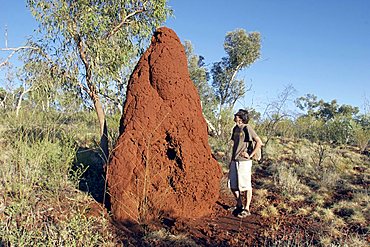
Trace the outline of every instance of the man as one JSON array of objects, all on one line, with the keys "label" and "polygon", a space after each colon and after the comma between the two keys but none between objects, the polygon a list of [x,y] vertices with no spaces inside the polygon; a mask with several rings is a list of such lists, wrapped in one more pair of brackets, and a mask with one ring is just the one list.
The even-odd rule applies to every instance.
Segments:
[{"label": "man", "polygon": [[[229,186],[236,200],[236,210],[234,211],[238,217],[243,218],[250,215],[250,205],[252,197],[251,171],[252,165],[252,157],[256,156],[258,152],[263,144],[261,140],[255,132],[252,127],[248,125],[249,119],[248,111],[241,109],[234,115],[235,126],[232,134],[233,148],[231,161],[229,169]],[[243,205],[241,193],[246,191],[246,204]],[[252,145],[254,141],[256,145]]]}]

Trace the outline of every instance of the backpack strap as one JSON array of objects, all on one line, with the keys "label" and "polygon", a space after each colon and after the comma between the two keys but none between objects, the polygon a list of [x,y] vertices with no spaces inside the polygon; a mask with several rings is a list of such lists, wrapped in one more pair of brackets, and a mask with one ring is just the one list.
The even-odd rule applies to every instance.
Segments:
[{"label": "backpack strap", "polygon": [[251,142],[255,141],[252,139],[252,137],[249,132],[249,127],[248,129],[249,125],[247,124],[243,129],[245,133],[246,139],[247,141]]},{"label": "backpack strap", "polygon": [[247,149],[247,153],[250,154],[253,152],[255,144],[254,145],[254,140],[252,138],[250,134],[247,126],[249,125],[246,125],[243,129],[243,130],[245,134],[245,139],[248,144]]}]

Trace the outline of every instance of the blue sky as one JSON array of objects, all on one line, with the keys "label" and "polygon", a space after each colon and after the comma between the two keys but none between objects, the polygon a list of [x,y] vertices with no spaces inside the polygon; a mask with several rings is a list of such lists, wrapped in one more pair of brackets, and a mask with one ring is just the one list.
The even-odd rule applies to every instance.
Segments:
[{"label": "blue sky", "polygon": [[248,92],[244,100],[239,101],[240,105],[262,109],[270,101],[277,98],[287,85],[291,84],[297,91],[294,98],[310,93],[314,94],[326,101],[337,99],[339,104],[348,104],[362,108],[365,100],[370,98],[370,1],[366,0],[241,0],[226,1],[216,0],[212,1],[180,0],[174,0],[169,2],[174,10],[175,18],[167,22],[168,26],[176,31],[181,40],[190,40],[194,46],[196,53],[205,57],[205,62],[210,65],[226,55],[223,49],[224,38],[227,32],[240,28],[250,31],[257,31],[261,33],[262,39],[261,59],[240,74],[248,84],[252,84],[252,91]]},{"label": "blue sky", "polygon": [[[237,106],[254,107],[262,111],[267,103],[277,98],[280,92],[288,85],[292,85],[297,91],[293,98],[299,97],[308,93],[314,94],[326,101],[337,99],[339,104],[347,104],[358,107],[363,110],[365,99],[370,100],[370,0],[364,0],[203,0],[170,0],[169,5],[173,8],[175,17],[167,21],[165,25],[173,29],[182,41],[190,40],[195,48],[195,53],[204,56],[206,64],[210,66],[226,55],[223,49],[224,38],[227,32],[240,28],[250,31],[257,31],[261,33],[262,39],[261,59],[239,74],[240,78],[244,78],[247,84],[252,86],[252,91],[248,92],[245,98],[239,101]],[[15,47],[23,44],[36,27],[36,23],[25,6],[25,1],[17,0],[0,0],[0,47],[5,47],[4,28],[8,25],[8,47]],[[4,58],[5,54],[1,52],[0,59]]]}]

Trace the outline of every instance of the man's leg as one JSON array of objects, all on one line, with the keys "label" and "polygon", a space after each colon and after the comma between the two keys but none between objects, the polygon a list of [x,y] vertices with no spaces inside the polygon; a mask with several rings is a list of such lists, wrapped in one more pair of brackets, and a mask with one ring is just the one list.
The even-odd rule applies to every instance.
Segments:
[{"label": "man's leg", "polygon": [[252,189],[248,190],[246,192],[247,195],[246,196],[246,204],[245,208],[248,212],[250,209],[250,205],[252,197]]},{"label": "man's leg", "polygon": [[250,210],[250,205],[252,197],[252,189],[248,190],[243,192],[245,200],[246,201],[245,206],[243,204],[243,209],[239,214],[238,212],[237,217],[242,218],[244,218],[250,215],[251,215]]},{"label": "man's leg", "polygon": [[236,207],[241,208],[243,207],[241,195],[240,191],[236,190],[232,190],[232,192],[237,202]]}]

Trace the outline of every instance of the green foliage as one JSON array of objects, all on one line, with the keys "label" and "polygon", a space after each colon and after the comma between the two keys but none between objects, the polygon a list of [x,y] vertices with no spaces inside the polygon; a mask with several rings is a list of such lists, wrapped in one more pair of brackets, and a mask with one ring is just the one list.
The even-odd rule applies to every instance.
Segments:
[{"label": "green foliage", "polygon": [[224,48],[229,57],[229,61],[230,69],[234,68],[235,70],[244,68],[248,67],[257,60],[260,56],[261,41],[260,34],[256,32],[247,33],[244,29],[236,29],[235,31],[229,32],[226,35],[224,44]]},{"label": "green foliage", "polygon": [[192,55],[192,47],[190,43],[185,44],[186,51],[188,58],[188,64],[191,77],[197,86],[203,102],[205,106],[204,111],[208,121],[214,128],[215,139],[210,140],[215,150],[220,150],[224,153],[228,153],[226,144],[228,140],[233,118],[233,108],[237,100],[244,96],[246,92],[244,80],[237,79],[237,75],[239,71],[248,67],[258,59],[260,55],[260,34],[256,32],[248,33],[243,29],[237,29],[234,31],[227,33],[225,37],[224,48],[228,56],[222,58],[220,62],[215,62],[211,68],[212,82],[211,86],[213,95],[207,82],[208,78],[208,73],[203,66],[202,57]]},{"label": "green foliage", "polygon": [[112,131],[109,132],[109,143],[111,144],[111,148],[108,150],[112,150],[116,141],[118,140],[119,134],[119,128],[121,116],[121,114],[117,113],[116,114],[108,115],[107,118],[107,125],[110,126],[110,127]]},{"label": "green foliage", "polygon": [[358,113],[359,111],[358,107],[353,107],[349,105],[343,105],[339,106],[336,100],[332,100],[331,102],[326,102],[322,99],[318,101],[317,96],[310,94],[301,97],[296,100],[296,106],[302,110],[306,110],[308,115],[316,117],[318,119],[322,119],[323,121],[327,121],[337,116],[343,116],[348,118],[352,117]]},{"label": "green foliage", "polygon": [[312,116],[307,115],[309,116],[304,115],[297,118],[295,122],[296,136],[300,138],[305,138],[312,141],[319,141],[321,138],[321,134],[319,130],[323,128],[324,122],[320,120],[318,120]]},{"label": "green foliage", "polygon": [[235,102],[243,96],[244,96],[246,92],[245,88],[245,84],[243,80],[238,80],[235,78],[236,72],[235,68],[230,68],[230,63],[227,58],[223,57],[222,61],[214,63],[211,72],[212,72],[213,80],[212,85],[214,89],[215,94],[220,105],[222,108],[226,105],[230,106],[234,106]]},{"label": "green foliage", "polygon": [[367,146],[369,139],[368,130],[357,123],[351,118],[341,115],[336,116],[327,121],[321,119],[317,119],[315,116],[304,115],[297,118],[293,127],[296,137],[301,138],[305,138],[314,142],[325,142],[335,144],[355,144],[359,146],[363,152]]},{"label": "green foliage", "polygon": [[244,29],[236,29],[235,31],[227,33],[225,37],[224,48],[228,56],[223,58],[220,62],[214,63],[211,72],[213,80],[211,86],[208,83],[209,76],[203,62],[203,57],[194,54],[192,45],[188,40],[184,45],[188,61],[188,67],[190,76],[197,88],[202,102],[203,112],[208,121],[209,127],[212,126],[215,137],[210,140],[213,149],[224,153],[228,153],[228,147],[227,143],[230,138],[230,130],[233,124],[233,108],[237,100],[244,96],[246,92],[244,80],[237,79],[237,75],[239,71],[248,67],[260,57],[260,34],[256,32],[247,33]]},{"label": "green foliage", "polygon": [[256,32],[247,33],[244,29],[237,29],[226,34],[224,45],[224,49],[228,55],[227,57],[223,57],[221,61],[214,63],[211,71],[213,79],[212,85],[216,96],[222,109],[225,104],[232,108],[234,106],[235,102],[245,94],[245,85],[244,80],[237,80],[236,76],[239,71],[250,66],[253,63],[260,57],[260,34]]},{"label": "green foliage", "polygon": [[361,152],[365,151],[369,143],[370,139],[370,128],[365,128],[363,127],[359,124],[354,124],[353,127],[353,135],[354,143],[359,147]]},{"label": "green foliage", "polygon": [[6,111],[13,110],[15,105],[15,99],[16,95],[12,92],[9,91],[2,87],[0,87],[0,112],[4,112]]},{"label": "green foliage", "polygon": [[233,120],[233,113],[234,115],[233,109],[229,108],[226,108],[221,111],[220,131],[219,135],[209,137],[209,142],[213,150],[213,151],[217,152],[219,151],[225,154],[222,160],[224,164],[228,164],[230,160],[229,160],[231,156],[231,136],[232,132],[231,132],[234,125],[235,124]]},{"label": "green foliage", "polygon": [[279,136],[287,138],[294,138],[295,136],[295,122],[290,119],[283,119],[277,123],[275,129],[276,136]]},{"label": "green foliage", "polygon": [[206,119],[214,120],[214,116],[217,106],[216,98],[213,93],[212,88],[208,83],[209,77],[209,73],[203,61],[204,57],[194,54],[194,50],[192,45],[190,41],[185,41],[184,45],[185,51],[187,57],[189,74],[191,79],[195,85],[198,91],[202,104],[202,108],[203,114],[208,118]]},{"label": "green foliage", "polygon": [[[94,83],[101,93],[112,96],[116,93],[122,81],[121,75],[132,59],[136,57],[145,44],[146,39],[150,36],[155,28],[162,24],[171,13],[167,6],[166,0],[139,1],[92,1],[88,0],[51,2],[44,0],[28,0],[28,5],[36,19],[40,24],[39,32],[42,36],[42,41],[39,45],[52,61],[52,63],[65,71],[62,75],[71,83],[75,85],[79,82],[84,84],[84,80],[79,81],[80,75],[92,71]],[[113,92],[111,82],[116,82]],[[88,60],[88,65],[84,64],[84,59]],[[50,53],[53,49],[57,53]],[[77,54],[76,48],[80,49]]]},{"label": "green foliage", "polygon": [[147,43],[147,38],[151,36],[155,28],[162,24],[172,12],[167,6],[167,0],[145,0],[141,1],[121,0],[106,1],[84,0],[71,1],[67,0],[56,1],[42,0],[28,0],[27,3],[33,15],[39,23],[39,34],[41,38],[36,41],[30,41],[31,47],[38,47],[37,56],[29,58],[38,62],[42,60],[48,63],[46,67],[56,68],[57,76],[63,82],[60,90],[73,88],[82,98],[84,104],[90,102],[89,106],[93,106],[98,116],[101,138],[100,145],[105,157],[108,157],[108,131],[103,104],[111,104],[122,110],[121,103],[124,97],[126,84],[135,60]]},{"label": "green foliage", "polygon": [[298,117],[296,121],[296,136],[300,138],[306,138],[312,141],[318,141],[336,144],[357,144],[362,152],[366,149],[369,139],[367,131],[369,125],[368,116],[366,115],[358,115],[359,111],[358,107],[353,107],[349,105],[338,105],[337,101],[325,102],[322,100],[318,100],[315,95],[308,94],[305,96],[301,97],[296,100],[296,106],[302,110],[306,110],[306,113]]},{"label": "green foliage", "polygon": [[352,127],[353,121],[352,121],[348,118],[344,116],[338,116],[331,119],[324,124],[324,132],[321,138],[321,140],[322,140],[333,143],[340,144],[345,144],[349,143],[352,131]]},{"label": "green foliage", "polygon": [[0,100],[3,101],[5,99],[6,95],[6,90],[4,88],[0,87]]}]

